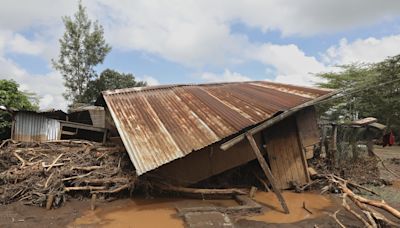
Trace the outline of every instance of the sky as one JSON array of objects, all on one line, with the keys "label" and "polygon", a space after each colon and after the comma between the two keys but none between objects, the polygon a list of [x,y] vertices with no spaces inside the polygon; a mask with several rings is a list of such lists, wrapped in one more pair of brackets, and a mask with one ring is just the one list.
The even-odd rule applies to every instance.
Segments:
[{"label": "sky", "polygon": [[[365,63],[381,61],[389,56],[400,54],[400,0],[338,0],[334,1],[288,0],[100,0],[81,0],[86,9],[91,20],[98,20],[103,27],[106,41],[112,46],[112,50],[106,57],[104,62],[96,67],[97,72],[110,68],[121,72],[134,74],[137,79],[147,81],[149,85],[222,82],[228,81],[267,80],[292,84],[311,86],[319,80],[314,74],[324,72],[337,71],[339,65],[361,62]],[[22,90],[36,93],[39,97],[41,109],[53,108],[66,110],[68,103],[62,96],[64,89],[62,76],[52,68],[51,59],[56,59],[59,52],[58,40],[64,32],[62,16],[72,16],[77,9],[78,1],[70,0],[37,0],[33,1],[11,0],[0,0],[0,79],[13,79],[19,83]]]}]

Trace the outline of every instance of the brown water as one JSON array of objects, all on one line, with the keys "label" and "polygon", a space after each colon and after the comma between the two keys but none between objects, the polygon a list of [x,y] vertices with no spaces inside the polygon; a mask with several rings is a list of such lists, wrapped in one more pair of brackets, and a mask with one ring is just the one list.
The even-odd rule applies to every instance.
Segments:
[{"label": "brown water", "polygon": [[[94,211],[88,211],[81,217],[75,220],[69,227],[133,227],[137,228],[144,227],[184,227],[182,219],[176,216],[176,207],[213,206],[238,206],[234,200],[198,200],[176,199],[127,199],[103,204]],[[278,201],[273,193],[258,192],[255,197],[255,200],[266,207],[266,211],[263,215],[248,217],[247,219],[263,221],[270,223],[289,223],[317,217],[323,213],[323,209],[331,205],[329,198],[316,194],[305,193],[299,194],[288,192],[283,193],[291,213],[287,215],[283,213]],[[302,208],[304,201],[306,206],[313,214],[310,214]]]},{"label": "brown water", "polygon": [[227,207],[237,205],[237,203],[233,200],[198,200],[176,199],[128,199],[110,203],[113,205],[105,204],[99,207],[94,211],[88,211],[81,217],[75,220],[70,226],[71,227],[119,227],[133,227],[137,228],[146,227],[161,227],[165,228],[174,227],[184,227],[182,219],[176,216],[176,207],[212,206]]},{"label": "brown water", "polygon": [[[249,219],[253,220],[262,221],[270,223],[290,223],[297,222],[303,220],[317,217],[324,214],[325,209],[332,205],[332,202],[329,197],[318,194],[312,193],[301,193],[301,194],[290,192],[284,192],[283,195],[290,210],[290,214],[285,214],[279,202],[274,194],[270,192],[258,192],[255,197],[255,200],[267,208],[265,213],[262,215],[250,217]],[[303,208],[303,202],[305,202],[305,207],[313,213],[311,214]]]}]

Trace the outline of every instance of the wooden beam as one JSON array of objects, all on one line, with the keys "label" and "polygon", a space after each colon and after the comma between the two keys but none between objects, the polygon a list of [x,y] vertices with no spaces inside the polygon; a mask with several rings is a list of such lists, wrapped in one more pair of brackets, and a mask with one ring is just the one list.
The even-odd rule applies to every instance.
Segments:
[{"label": "wooden beam", "polygon": [[85,124],[72,122],[62,121],[60,120],[59,122],[63,125],[61,126],[68,127],[82,129],[87,130],[101,132],[105,132],[106,130],[105,128],[93,127],[95,126]]},{"label": "wooden beam", "polygon": [[261,153],[256,143],[252,134],[250,133],[246,133],[246,136],[258,160],[260,165],[269,181],[271,183],[272,189],[276,195],[282,206],[286,214],[289,214],[289,210],[285,201],[279,189],[277,188],[275,178],[274,178],[270,169],[267,163]]},{"label": "wooden beam", "polygon": [[[319,102],[324,100],[337,94],[341,91],[337,90],[319,97],[313,100],[304,103],[286,111],[279,115],[270,119],[266,120],[260,124],[251,129],[247,131],[253,135],[274,124],[292,115],[298,111],[306,107],[314,105]],[[246,132],[245,132],[228,141],[224,143],[220,146],[220,149],[225,150],[229,149],[230,148],[241,141],[245,139],[245,136]]]}]

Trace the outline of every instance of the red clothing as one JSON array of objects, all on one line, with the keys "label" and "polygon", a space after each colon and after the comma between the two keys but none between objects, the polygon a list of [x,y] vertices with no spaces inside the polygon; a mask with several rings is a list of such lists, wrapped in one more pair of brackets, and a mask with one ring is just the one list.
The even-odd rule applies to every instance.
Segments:
[{"label": "red clothing", "polygon": [[395,138],[393,133],[391,132],[390,131],[389,142],[389,146],[391,146],[395,144]]}]

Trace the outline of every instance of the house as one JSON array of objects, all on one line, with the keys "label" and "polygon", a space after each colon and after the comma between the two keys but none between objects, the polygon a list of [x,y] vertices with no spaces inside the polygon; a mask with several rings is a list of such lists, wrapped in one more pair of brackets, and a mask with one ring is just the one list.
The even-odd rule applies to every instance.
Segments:
[{"label": "house", "polygon": [[[310,181],[304,150],[320,141],[315,110],[313,105],[336,94],[330,90],[298,86],[262,81],[243,82],[188,85],[171,85],[122,89],[103,92],[96,104],[105,108],[105,126],[112,138],[120,138],[136,170],[137,175],[153,175],[175,184],[187,186],[246,163],[255,159],[267,163],[275,178],[279,189],[288,188],[292,180],[301,185]],[[258,156],[257,151],[261,152],[265,159]]]},{"label": "house", "polygon": [[[76,111],[68,114],[60,110],[34,111],[16,110],[12,111],[13,119],[11,129],[11,139],[19,141],[30,142],[36,141],[37,142],[51,141],[63,139],[85,139],[95,141],[101,141],[105,142],[107,131],[104,127],[104,111],[102,107],[90,108],[89,108]],[[70,118],[74,121],[69,121]]]}]

